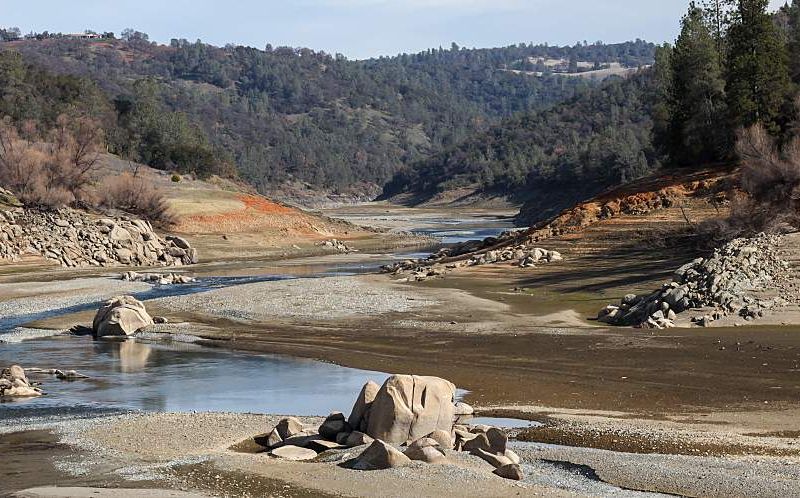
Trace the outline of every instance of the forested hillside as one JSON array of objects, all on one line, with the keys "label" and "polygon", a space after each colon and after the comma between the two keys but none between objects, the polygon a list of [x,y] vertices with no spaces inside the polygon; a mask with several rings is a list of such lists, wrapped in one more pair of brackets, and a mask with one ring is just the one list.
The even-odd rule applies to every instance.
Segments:
[{"label": "forested hillside", "polygon": [[545,218],[574,203],[660,167],[695,167],[737,160],[735,138],[754,126],[762,128],[780,145],[790,143],[798,134],[800,71],[800,0],[769,13],[767,0],[722,0],[691,4],[681,23],[681,32],[675,44],[656,48],[655,65],[626,80],[614,79],[552,108],[503,121],[457,145],[415,163],[400,171],[384,188],[386,198],[403,194],[418,203],[455,188],[470,189],[478,193],[511,196],[525,201],[520,221],[527,223]]},{"label": "forested hillside", "polygon": [[[657,162],[657,155],[652,145],[652,112],[657,90],[652,72],[644,72],[627,80],[617,79],[545,111],[509,119],[457,145],[416,164],[400,173],[385,187],[384,194],[390,196],[405,193],[414,195],[420,201],[445,191],[465,187],[475,188],[487,194],[518,196],[521,200],[532,195],[528,188],[540,184],[548,185],[551,189],[573,189],[577,184],[586,195],[607,186],[626,182],[651,170]],[[563,203],[569,203],[572,196],[564,196]]]},{"label": "forested hillside", "polygon": [[652,63],[654,45],[640,41],[614,45],[584,44],[568,47],[522,45],[495,49],[464,49],[456,47],[357,62],[311,50],[267,46],[265,50],[234,46],[221,48],[175,39],[168,47],[149,42],[145,34],[129,31],[121,38],[82,40],[46,33],[0,44],[0,48],[20,52],[26,61],[55,74],[83,76],[101,88],[113,106],[115,118],[105,133],[111,151],[164,169],[229,174],[234,170],[263,191],[288,180],[300,180],[319,188],[342,189],[362,181],[382,185],[399,169],[484,131],[502,118],[544,109],[583,93],[597,84],[592,80],[548,73],[538,77],[506,71],[538,59],[559,58],[597,64],[618,62],[635,67]]}]

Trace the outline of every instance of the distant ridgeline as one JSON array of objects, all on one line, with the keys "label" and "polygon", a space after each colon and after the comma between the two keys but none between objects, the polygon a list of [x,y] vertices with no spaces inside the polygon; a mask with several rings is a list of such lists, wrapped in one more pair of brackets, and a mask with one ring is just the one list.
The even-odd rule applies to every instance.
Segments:
[{"label": "distant ridgeline", "polygon": [[[15,30],[0,30],[0,51],[21,53],[21,60],[7,53],[0,57],[1,90],[16,97],[4,100],[0,112],[20,121],[51,112],[44,101],[34,110],[23,94],[32,91],[40,95],[33,101],[63,98],[76,105],[56,106],[74,112],[92,114],[103,122],[110,151],[160,168],[201,174],[236,174],[264,190],[286,181],[308,182],[312,187],[340,190],[361,181],[383,185],[397,174],[388,191],[414,188],[433,189],[433,177],[451,176],[453,185],[478,179],[487,188],[521,185],[530,168],[515,163],[529,157],[517,156],[508,172],[490,166],[483,172],[460,172],[458,166],[430,172],[432,178],[408,172],[405,165],[424,164],[427,158],[447,159],[462,141],[468,149],[479,146],[476,142],[491,136],[498,151],[506,133],[496,125],[504,119],[539,111],[555,116],[582,101],[616,68],[635,70],[653,63],[655,45],[641,41],[610,45],[582,43],[572,47],[522,45],[491,49],[451,48],[358,61],[305,49],[267,46],[265,50],[234,46],[221,48],[176,39],[168,46],[151,43],[145,34],[127,30],[119,40],[111,33],[84,35],[37,34],[23,37]],[[624,138],[634,142],[648,123],[638,116],[641,106],[620,102],[621,112],[636,115]],[[644,78],[637,78],[631,89],[619,80],[604,90],[624,97],[646,86]],[[631,166],[619,166],[619,176],[641,170],[648,159],[634,153]],[[93,89],[84,98],[60,89],[64,83]],[[574,141],[582,140],[582,131],[564,125],[552,133],[575,131]],[[65,76],[31,78],[36,70]],[[610,105],[598,105],[597,113],[615,112]],[[554,160],[541,173],[559,175],[545,170],[559,167]],[[38,80],[41,88],[32,90],[28,82]],[[511,123],[524,123],[532,118],[513,118]],[[605,116],[596,118],[617,121],[625,118]],[[14,69],[25,66],[26,77]],[[577,110],[572,118],[585,118]],[[544,139],[532,136],[533,144]]]}]

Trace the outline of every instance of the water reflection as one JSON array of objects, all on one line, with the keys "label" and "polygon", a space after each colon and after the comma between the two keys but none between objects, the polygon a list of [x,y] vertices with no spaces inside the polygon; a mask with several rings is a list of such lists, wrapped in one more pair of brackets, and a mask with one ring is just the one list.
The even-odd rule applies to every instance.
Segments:
[{"label": "water reflection", "polygon": [[120,372],[124,373],[139,372],[144,371],[148,361],[153,351],[152,347],[146,344],[133,341],[126,341],[119,344],[118,348],[115,352],[117,357],[119,358]]},{"label": "water reflection", "polygon": [[352,369],[314,361],[277,356],[248,354],[205,348],[190,344],[145,343],[138,341],[93,341],[87,337],[62,337],[29,341],[0,347],[0,364],[21,363],[28,367],[74,369],[92,377],[87,381],[61,382],[50,376],[38,377],[48,395],[40,398],[0,405],[0,419],[43,412],[60,413],[65,409],[104,410],[110,409],[183,412],[194,411],[249,412],[308,415],[325,415],[335,410],[348,411],[362,385],[369,379],[381,383],[387,374]]}]

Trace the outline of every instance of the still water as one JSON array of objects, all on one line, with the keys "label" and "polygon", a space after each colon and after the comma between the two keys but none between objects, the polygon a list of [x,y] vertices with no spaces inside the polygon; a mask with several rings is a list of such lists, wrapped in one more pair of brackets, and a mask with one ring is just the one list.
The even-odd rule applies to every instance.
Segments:
[{"label": "still water", "polygon": [[139,341],[95,341],[88,337],[64,336],[0,345],[0,366],[19,362],[29,367],[73,369],[91,377],[83,380],[61,381],[50,375],[32,374],[30,379],[42,381],[46,396],[0,404],[0,418],[61,413],[65,409],[76,411],[134,410],[178,412],[201,411],[242,412],[309,415],[326,415],[332,411],[348,411],[361,387],[370,379],[381,383],[387,378],[386,374],[342,367],[316,361],[277,356],[238,353],[181,343],[150,343]]}]

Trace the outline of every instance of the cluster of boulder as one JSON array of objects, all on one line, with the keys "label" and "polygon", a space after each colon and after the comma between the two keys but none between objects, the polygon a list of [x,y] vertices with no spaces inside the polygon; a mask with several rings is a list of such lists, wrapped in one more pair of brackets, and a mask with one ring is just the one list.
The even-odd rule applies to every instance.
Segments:
[{"label": "cluster of boulder", "polygon": [[548,250],[538,247],[531,247],[523,244],[482,252],[470,253],[466,256],[452,255],[462,249],[474,247],[475,241],[457,246],[453,248],[444,248],[423,260],[408,260],[381,267],[384,272],[397,275],[402,274],[409,274],[405,281],[414,282],[423,281],[442,276],[449,272],[460,268],[509,262],[522,268],[533,268],[540,264],[562,261],[564,257],[557,251]]},{"label": "cluster of boulder", "polygon": [[39,387],[27,379],[24,369],[18,365],[13,365],[0,371],[0,398],[5,397],[35,397],[43,394]]},{"label": "cluster of boulder", "polygon": [[140,273],[133,271],[128,271],[120,275],[120,279],[124,281],[152,283],[152,284],[161,285],[187,284],[196,282],[196,278],[185,275],[173,273],[164,274],[154,273]]},{"label": "cluster of boulder", "polygon": [[326,240],[319,243],[317,245],[324,248],[329,248],[334,250],[340,253],[347,253],[356,252],[356,251],[343,242],[337,239],[329,239],[331,240]]},{"label": "cluster of boulder", "polygon": [[519,480],[523,478],[519,456],[507,447],[508,437],[502,430],[482,425],[472,427],[456,424],[458,416],[472,413],[472,408],[463,403],[454,403],[455,385],[441,378],[406,375],[393,375],[381,386],[371,381],[362,388],[348,417],[339,412],[330,414],[319,427],[307,427],[298,419],[291,417],[283,419],[268,433],[254,437],[253,441],[275,457],[293,460],[310,460],[325,452],[355,448],[359,454],[343,464],[354,470],[379,470],[406,466],[413,461],[435,464],[447,463],[451,452],[465,451],[495,466],[495,474],[505,478]]},{"label": "cluster of boulder", "polygon": [[149,222],[125,217],[94,219],[85,213],[70,208],[52,212],[18,207],[0,209],[0,258],[16,260],[25,255],[40,255],[67,267],[128,265],[143,266],[179,266],[198,263],[198,252],[184,238],[173,236],[159,237]]},{"label": "cluster of boulder", "polygon": [[752,238],[736,239],[717,249],[711,257],[697,259],[675,270],[671,283],[663,285],[661,289],[648,295],[626,295],[619,305],[610,305],[601,310],[597,320],[615,325],[662,329],[674,327],[677,315],[688,310],[712,308],[710,313],[694,317],[691,321],[703,327],[723,317],[734,314],[749,320],[763,315],[764,311],[787,304],[787,299],[779,295],[769,299],[764,299],[746,294],[753,291],[778,290],[782,280],[787,277],[788,262],[782,259],[779,247],[781,236],[762,233]]}]

